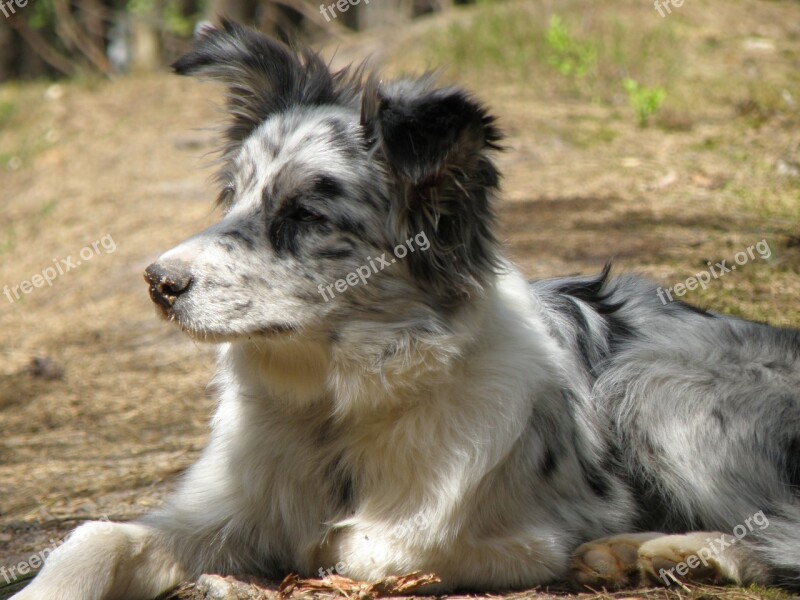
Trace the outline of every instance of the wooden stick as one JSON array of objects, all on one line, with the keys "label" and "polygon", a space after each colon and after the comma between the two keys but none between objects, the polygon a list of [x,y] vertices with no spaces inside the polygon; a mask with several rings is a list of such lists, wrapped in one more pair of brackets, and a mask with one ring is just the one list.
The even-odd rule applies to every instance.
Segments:
[{"label": "wooden stick", "polygon": [[20,35],[31,48],[48,64],[65,75],[72,75],[75,69],[73,65],[69,60],[47,44],[40,34],[29,27],[23,18],[15,16],[9,19],[10,25],[17,30]]},{"label": "wooden stick", "polygon": [[88,38],[74,19],[70,11],[69,4],[69,0],[54,0],[53,4],[60,27],[64,34],[62,38],[67,44],[72,46],[83,54],[98,71],[105,75],[111,74],[111,67],[103,51],[99,48]]}]

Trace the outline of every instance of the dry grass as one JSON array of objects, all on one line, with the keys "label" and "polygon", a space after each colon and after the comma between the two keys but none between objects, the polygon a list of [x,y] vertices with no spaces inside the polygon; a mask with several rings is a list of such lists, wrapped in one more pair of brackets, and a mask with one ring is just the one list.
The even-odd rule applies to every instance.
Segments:
[{"label": "dry grass", "polygon": [[[510,138],[500,161],[505,174],[501,221],[511,254],[532,277],[595,271],[612,256],[619,270],[639,270],[670,286],[760,240],[767,239],[774,254],[769,261],[756,260],[686,299],[701,305],[782,325],[800,325],[800,240],[797,233],[800,198],[800,4],[786,0],[691,0],[667,19],[660,19],[650,3],[630,0],[550,3],[539,0],[513,5],[525,13],[510,38],[536,50],[520,57],[491,54],[506,10],[492,2],[393,32],[355,37],[340,46],[337,61],[360,57],[377,48],[394,73],[446,61],[454,65],[446,77],[462,80],[493,106]],[[101,517],[132,518],[160,502],[176,475],[194,461],[204,442],[212,400],[205,388],[213,369],[212,348],[195,345],[155,318],[140,273],[159,253],[215,220],[202,156],[213,148],[213,134],[205,129],[217,116],[213,108],[220,94],[197,83],[162,74],[107,82],[66,82],[55,88],[42,84],[0,87],[0,177],[5,209],[0,215],[0,285],[14,285],[109,234],[117,246],[12,304],[0,296],[0,565],[12,565],[48,546],[81,520]],[[596,71],[579,80],[563,77],[547,61],[541,41],[555,8],[577,40],[597,47]],[[619,84],[624,75],[668,91],[665,106],[650,128],[639,128]],[[635,592],[639,597],[778,598],[771,590],[690,590]],[[56,370],[30,368],[34,357],[51,358]],[[486,59],[478,65],[460,49],[467,43]]]},{"label": "dry grass", "polygon": [[[312,600],[372,600],[389,597],[397,599],[410,597],[398,592],[396,581],[382,582],[378,585],[360,584],[336,576],[322,580],[309,581],[302,589],[292,588],[287,595],[286,581],[295,581],[291,575],[280,585],[255,579],[237,579],[229,577],[205,576],[197,583],[184,586],[170,595],[164,600],[203,600],[220,597],[234,599],[261,600]],[[784,592],[753,587],[744,589],[706,585],[683,584],[670,589],[659,588],[644,588],[616,592],[590,591],[579,593],[565,589],[541,588],[502,595],[451,595],[439,597],[449,600],[467,600],[471,598],[486,600],[710,600],[788,600],[794,596]],[[423,587],[414,598],[418,600],[434,600],[435,596],[425,596]]]}]

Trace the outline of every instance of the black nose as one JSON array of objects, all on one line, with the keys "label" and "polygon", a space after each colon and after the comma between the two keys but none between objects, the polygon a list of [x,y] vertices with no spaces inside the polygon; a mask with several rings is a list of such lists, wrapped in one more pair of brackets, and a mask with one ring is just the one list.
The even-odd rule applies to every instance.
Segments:
[{"label": "black nose", "polygon": [[149,286],[149,292],[152,300],[161,307],[168,309],[172,307],[179,296],[189,290],[193,280],[188,265],[179,261],[169,261],[164,263],[158,262],[152,264],[145,270],[144,277]]}]

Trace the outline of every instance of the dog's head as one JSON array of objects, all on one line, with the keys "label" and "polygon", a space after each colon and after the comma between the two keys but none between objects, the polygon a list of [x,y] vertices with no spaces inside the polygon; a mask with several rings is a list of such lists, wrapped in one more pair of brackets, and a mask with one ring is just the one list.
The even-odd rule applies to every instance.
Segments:
[{"label": "dog's head", "polygon": [[310,50],[295,51],[280,42],[228,21],[219,28],[204,29],[191,52],[173,65],[178,74],[201,75],[226,85],[230,119],[219,178],[224,219],[168,252],[146,270],[151,296],[165,316],[199,339],[230,340],[257,335],[278,336],[291,332],[334,337],[347,322],[419,323],[421,315],[446,315],[458,309],[492,282],[499,260],[493,229],[492,197],[498,185],[498,173],[489,156],[500,138],[491,116],[462,89],[436,87],[432,77],[383,83],[359,69],[334,72]]}]

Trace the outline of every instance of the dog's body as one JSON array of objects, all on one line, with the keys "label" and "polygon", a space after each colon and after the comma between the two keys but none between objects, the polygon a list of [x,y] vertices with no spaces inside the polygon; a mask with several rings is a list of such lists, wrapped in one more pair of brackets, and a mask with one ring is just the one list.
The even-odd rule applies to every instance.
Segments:
[{"label": "dog's body", "polygon": [[[634,277],[558,279],[529,284],[504,260],[493,235],[492,201],[499,177],[490,157],[500,136],[486,112],[460,89],[435,89],[430,79],[382,84],[328,71],[314,54],[297,55],[273,41],[226,22],[224,29],[203,32],[194,51],[176,64],[178,72],[204,74],[227,83],[232,114],[222,178],[226,216],[220,223],[162,256],[147,272],[152,297],[164,314],[196,338],[221,342],[217,380],[220,398],[209,445],[164,508],[134,524],[85,524],[49,560],[42,574],[17,597],[21,600],[149,598],[203,572],[281,576],[291,571],[311,576],[330,571],[365,580],[417,570],[439,574],[443,589],[503,590],[563,580],[571,575],[580,582],[621,586],[638,570],[653,577],[696,552],[709,572],[690,564],[692,573],[722,580],[792,584],[800,573],[800,506],[794,486],[800,485],[800,334],[701,312],[682,303],[662,304],[653,286]],[[647,532],[722,531],[722,548],[706,561],[701,550],[720,535],[625,534]],[[349,277],[376,257],[396,257],[359,282]]]}]

